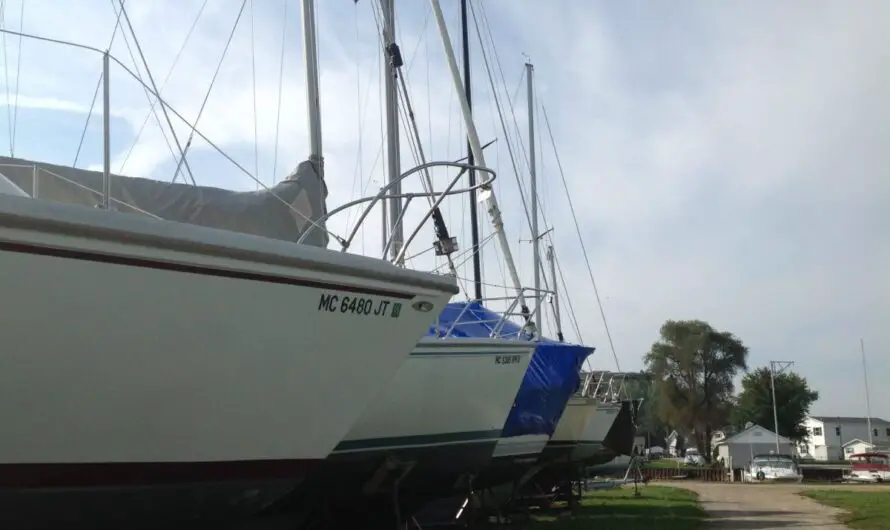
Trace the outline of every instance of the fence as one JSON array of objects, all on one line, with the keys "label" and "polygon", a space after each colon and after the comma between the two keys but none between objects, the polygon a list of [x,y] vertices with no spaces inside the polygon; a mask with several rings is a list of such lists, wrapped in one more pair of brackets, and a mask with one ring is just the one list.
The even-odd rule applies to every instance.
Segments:
[{"label": "fence", "polygon": [[641,471],[644,477],[649,481],[692,480],[711,482],[730,482],[729,470],[722,468],[708,468],[686,467],[684,468],[642,468]]}]

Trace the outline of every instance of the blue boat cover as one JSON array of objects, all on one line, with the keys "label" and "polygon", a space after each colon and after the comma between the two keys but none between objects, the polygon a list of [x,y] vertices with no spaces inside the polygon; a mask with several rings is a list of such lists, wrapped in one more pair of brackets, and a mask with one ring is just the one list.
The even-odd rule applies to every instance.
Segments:
[{"label": "blue boat cover", "polygon": [[[538,434],[552,435],[572,394],[578,390],[581,382],[580,371],[582,363],[595,348],[558,342],[548,339],[541,339],[520,386],[512,409],[502,430],[502,437]],[[440,315],[436,324],[429,329],[428,336],[444,336],[450,332],[451,337],[481,338],[491,338],[493,329],[503,320],[501,315],[484,307],[478,302],[448,303]],[[507,320],[502,326],[497,336],[513,339],[529,340],[531,336],[515,323]]]}]

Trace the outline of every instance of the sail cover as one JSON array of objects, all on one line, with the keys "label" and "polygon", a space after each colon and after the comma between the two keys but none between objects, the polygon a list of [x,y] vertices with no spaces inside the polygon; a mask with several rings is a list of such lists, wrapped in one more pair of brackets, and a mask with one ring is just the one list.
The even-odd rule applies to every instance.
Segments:
[{"label": "sail cover", "polygon": [[4,175],[0,172],[0,194],[12,195],[17,196],[28,197],[28,194],[23,191],[20,187],[16,185]]},{"label": "sail cover", "polygon": [[[580,371],[583,361],[593,352],[595,348],[557,342],[547,339],[541,339],[518,391],[514,404],[503,428],[502,437],[538,434],[552,435],[570,398],[580,387]],[[450,332],[450,337],[489,338],[502,319],[501,315],[486,308],[477,302],[461,302],[448,304],[428,332],[429,336],[444,336]],[[531,336],[518,325],[508,320],[502,325],[497,336],[515,339],[529,340]]]},{"label": "sail cover", "polygon": [[[262,236],[269,238],[295,242],[315,222],[318,226],[303,243],[326,248],[329,239],[319,218],[326,213],[325,200],[327,192],[324,183],[310,162],[304,160],[292,174],[270,189],[251,192],[239,192],[212,187],[159,181],[143,178],[112,175],[111,186],[112,207],[119,211],[139,214],[145,212],[167,220]],[[37,199],[96,207],[102,203],[103,176],[101,172],[0,156],[0,170],[14,185],[33,194],[35,175],[37,175]]]}]

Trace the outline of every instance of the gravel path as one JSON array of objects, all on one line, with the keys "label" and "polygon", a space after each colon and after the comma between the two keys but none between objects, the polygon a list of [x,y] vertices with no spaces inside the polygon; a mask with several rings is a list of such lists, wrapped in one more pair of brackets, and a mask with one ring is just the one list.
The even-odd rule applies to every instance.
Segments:
[{"label": "gravel path", "polygon": [[[807,489],[843,489],[843,486],[818,486],[769,484],[765,485],[730,483],[691,483],[671,484],[697,493],[703,509],[710,515],[709,520],[712,528],[724,530],[741,529],[765,529],[810,528],[822,530],[839,530],[848,528],[837,522],[836,518],[840,510],[823,505],[797,494]],[[863,489],[858,485],[857,490]]]}]

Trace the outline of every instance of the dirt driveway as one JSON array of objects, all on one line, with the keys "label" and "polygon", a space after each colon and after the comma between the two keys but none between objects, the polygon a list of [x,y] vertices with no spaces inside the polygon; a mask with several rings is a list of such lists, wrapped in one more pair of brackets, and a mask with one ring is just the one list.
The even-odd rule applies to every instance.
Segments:
[{"label": "dirt driveway", "polygon": [[836,517],[840,511],[823,505],[797,494],[807,489],[842,489],[843,486],[826,487],[822,486],[769,484],[765,485],[730,483],[685,483],[673,485],[694,491],[698,494],[703,509],[709,514],[712,527],[720,530],[743,529],[767,529],[810,528],[822,530],[838,530],[848,528],[836,522]]}]

